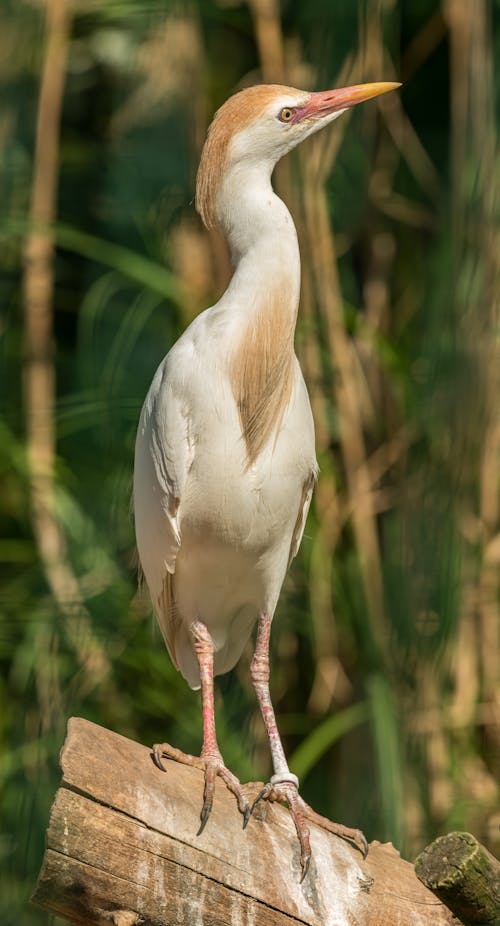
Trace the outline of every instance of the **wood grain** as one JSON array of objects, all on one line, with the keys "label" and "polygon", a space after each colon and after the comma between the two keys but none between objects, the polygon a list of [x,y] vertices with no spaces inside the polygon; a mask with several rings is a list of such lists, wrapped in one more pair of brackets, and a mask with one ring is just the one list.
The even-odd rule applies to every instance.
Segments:
[{"label": "wood grain", "polygon": [[412,865],[402,860],[392,846],[373,843],[366,861],[353,847],[313,826],[311,835],[313,858],[309,875],[300,885],[300,859],[295,831],[286,808],[265,804],[265,813],[251,820],[245,832],[233,798],[222,783],[217,784],[212,815],[201,837],[196,837],[204,781],[200,771],[171,762],[163,773],[152,763],[151,750],[77,717],[69,722],[67,739],[61,755],[63,780],[53,805],[47,836],[47,850],[32,901],[77,924],[128,926],[154,924],[160,926],[292,926],[299,923],[309,926],[441,926],[457,922],[443,904],[417,880]]}]

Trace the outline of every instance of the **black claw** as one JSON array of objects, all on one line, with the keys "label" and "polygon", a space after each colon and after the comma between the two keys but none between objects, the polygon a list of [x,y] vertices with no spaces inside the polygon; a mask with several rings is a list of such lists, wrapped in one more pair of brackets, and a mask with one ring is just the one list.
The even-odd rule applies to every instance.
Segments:
[{"label": "black claw", "polygon": [[263,799],[269,793],[269,789],[267,785],[263,787],[254,800],[252,805],[250,809],[250,815],[252,814],[255,808],[262,798]]},{"label": "black claw", "polygon": [[199,836],[201,835],[205,827],[211,812],[211,806],[205,806],[204,804],[200,817],[200,826],[198,831],[196,835]]},{"label": "black claw", "polygon": [[360,833],[359,836],[360,846],[360,850],[362,853],[364,859],[366,859],[369,850],[368,843],[363,833]]},{"label": "black claw", "polygon": [[243,812],[243,829],[245,829],[249,821],[253,807],[251,808],[249,804],[247,803]]},{"label": "black claw", "polygon": [[152,752],[153,756],[153,760],[155,764],[160,770],[165,771],[168,769],[163,765],[159,748],[155,745]]},{"label": "black claw", "polygon": [[302,874],[301,872],[300,883],[303,882],[309,870],[311,858],[311,854],[302,857],[301,860]]}]

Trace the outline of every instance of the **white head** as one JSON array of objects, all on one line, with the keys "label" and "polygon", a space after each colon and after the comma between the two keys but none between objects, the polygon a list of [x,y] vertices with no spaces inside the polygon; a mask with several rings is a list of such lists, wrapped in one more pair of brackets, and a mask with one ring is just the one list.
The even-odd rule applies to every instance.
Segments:
[{"label": "white head", "polygon": [[223,186],[234,173],[258,171],[269,178],[277,161],[307,137],[331,122],[355,104],[399,87],[399,83],[384,82],[359,85],[330,91],[312,93],[277,85],[256,85],[231,96],[216,113],[209,130],[202,154],[196,183],[196,207],[208,228],[221,222],[219,203]]}]

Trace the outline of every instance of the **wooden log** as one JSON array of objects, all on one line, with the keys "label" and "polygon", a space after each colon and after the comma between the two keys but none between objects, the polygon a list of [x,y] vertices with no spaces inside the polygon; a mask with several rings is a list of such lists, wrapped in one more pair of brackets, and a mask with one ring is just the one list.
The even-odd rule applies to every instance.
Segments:
[{"label": "wooden log", "polygon": [[149,749],[87,721],[73,717],[61,756],[63,779],[52,808],[45,857],[32,900],[75,924],[90,926],[148,926],[345,926],[444,926],[456,922],[443,904],[417,880],[412,865],[402,860],[392,846],[373,842],[366,860],[351,845],[313,826],[311,839],[313,854],[310,871],[301,885],[298,841],[287,808],[264,804],[258,817],[252,817],[245,832],[234,799],[221,782],[217,783],[212,815],[201,837],[196,837],[204,782],[201,771],[168,761],[166,773],[156,769]]},{"label": "wooden log", "polygon": [[454,832],[438,838],[419,855],[415,863],[416,874],[429,889],[433,891],[466,926],[477,924],[484,926],[500,926],[500,862],[491,855],[470,833]]}]

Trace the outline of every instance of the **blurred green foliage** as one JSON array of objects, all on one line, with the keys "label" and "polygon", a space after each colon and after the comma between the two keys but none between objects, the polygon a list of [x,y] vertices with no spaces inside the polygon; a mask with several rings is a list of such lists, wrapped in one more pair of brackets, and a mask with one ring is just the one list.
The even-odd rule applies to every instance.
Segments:
[{"label": "blurred green foliage", "polygon": [[[219,241],[207,237],[193,215],[194,176],[204,134],[212,112],[236,87],[268,78],[275,68],[290,84],[319,87],[372,79],[402,79],[399,99],[379,108],[369,105],[331,131],[339,143],[324,185],[335,250],[330,253],[306,214],[319,174],[308,173],[315,149],[306,145],[277,179],[297,221],[303,252],[305,305],[296,340],[318,413],[318,454],[322,472],[303,546],[283,591],[273,633],[273,694],[292,767],[302,776],[302,794],[320,811],[364,830],[368,838],[393,839],[409,858],[438,832],[467,827],[496,849],[500,731],[498,647],[499,494],[498,355],[498,198],[495,190],[497,81],[491,68],[499,42],[500,1],[383,0],[284,2],[278,22],[284,61],[268,59],[259,37],[259,2],[113,0],[73,4],[61,127],[52,306],[56,381],[55,513],[83,606],[62,608],[51,591],[34,523],[23,375],[27,364],[23,300],[23,243],[29,228],[38,96],[45,49],[44,5],[2,0],[0,35],[1,246],[0,589],[0,742],[1,746],[0,921],[18,926],[49,922],[48,916],[26,905],[41,861],[50,805],[59,778],[57,759],[68,717],[76,713],[148,744],[164,739],[195,753],[201,740],[198,700],[171,665],[145,599],[136,594],[133,527],[129,507],[134,438],[140,408],[156,366],[193,315],[218,297],[229,269]],[[378,560],[374,562],[352,514],[363,501],[349,480],[335,388],[338,371],[328,343],[327,296],[310,269],[318,249],[336,259],[356,407],[359,412]],[[243,779],[266,778],[269,759],[244,660],[218,687],[218,731],[226,763]],[[382,588],[380,614],[369,594],[370,584]]]}]

